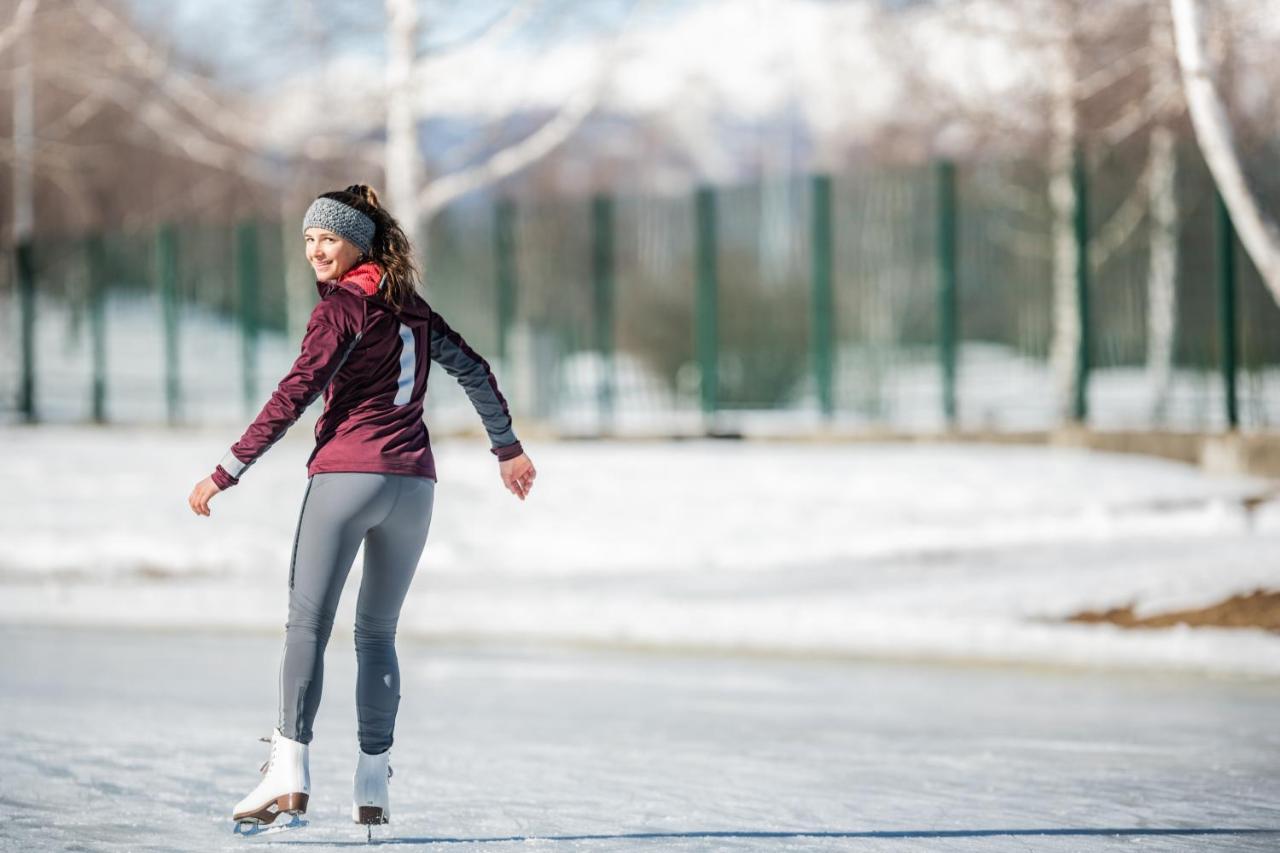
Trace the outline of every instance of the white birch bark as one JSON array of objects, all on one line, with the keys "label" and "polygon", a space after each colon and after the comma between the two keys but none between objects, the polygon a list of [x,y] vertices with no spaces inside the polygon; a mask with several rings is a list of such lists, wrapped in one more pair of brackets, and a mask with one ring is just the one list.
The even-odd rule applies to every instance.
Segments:
[{"label": "white birch bark", "polygon": [[387,110],[386,183],[390,210],[420,253],[425,249],[418,237],[420,214],[418,187],[417,117],[414,102],[413,69],[415,64],[418,23],[416,0],[386,0],[388,19],[389,62],[387,70]]},{"label": "white birch bark", "polygon": [[1055,9],[1059,17],[1056,42],[1051,49],[1051,120],[1049,150],[1049,193],[1053,260],[1052,269],[1052,329],[1049,358],[1054,394],[1055,410],[1062,421],[1074,418],[1073,404],[1078,376],[1078,354],[1082,337],[1076,290],[1078,256],[1074,223],[1078,201],[1073,179],[1073,169],[1077,137],[1077,119],[1075,95],[1076,73],[1076,56],[1070,28],[1065,23],[1066,12],[1059,5]]},{"label": "white birch bark", "polygon": [[14,51],[14,91],[12,107],[13,131],[13,215],[12,236],[15,245],[32,237],[35,224],[35,181],[34,53],[31,42],[31,19],[36,7],[36,0],[24,0],[7,35],[11,34]]},{"label": "white birch bark", "polygon": [[1280,230],[1262,209],[1246,180],[1234,144],[1233,136],[1224,103],[1216,88],[1206,56],[1201,0],[1170,0],[1183,86],[1196,137],[1209,169],[1229,211],[1240,240],[1276,301],[1280,304]]},{"label": "white birch bark", "polygon": [[1149,212],[1148,226],[1149,258],[1147,301],[1147,344],[1146,365],[1148,386],[1151,394],[1151,417],[1157,425],[1166,419],[1173,368],[1177,310],[1177,284],[1179,214],[1176,189],[1177,174],[1176,135],[1170,124],[1177,111],[1177,69],[1170,22],[1163,0],[1153,0],[1151,39],[1154,52],[1148,97],[1153,103],[1154,126],[1151,133],[1147,173]]}]

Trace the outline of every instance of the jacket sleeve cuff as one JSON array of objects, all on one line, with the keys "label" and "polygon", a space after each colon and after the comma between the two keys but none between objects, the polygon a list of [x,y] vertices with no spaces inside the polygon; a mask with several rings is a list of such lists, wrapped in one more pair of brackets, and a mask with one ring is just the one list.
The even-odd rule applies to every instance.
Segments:
[{"label": "jacket sleeve cuff", "polygon": [[238,478],[232,478],[221,465],[218,465],[210,477],[220,490],[225,490],[238,483]]},{"label": "jacket sleeve cuff", "polygon": [[490,448],[490,452],[497,456],[499,461],[504,461],[514,458],[523,454],[521,443],[517,440],[514,444]]}]

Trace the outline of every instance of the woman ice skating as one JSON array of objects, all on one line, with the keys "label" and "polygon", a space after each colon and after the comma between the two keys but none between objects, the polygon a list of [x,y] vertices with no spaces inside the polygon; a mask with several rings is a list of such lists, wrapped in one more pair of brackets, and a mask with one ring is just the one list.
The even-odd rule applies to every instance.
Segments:
[{"label": "woman ice skating", "polygon": [[280,438],[318,396],[324,394],[324,410],[316,425],[316,446],[307,463],[309,477],[298,520],[289,573],[289,608],[279,685],[279,717],[260,782],[232,811],[237,827],[269,825],[281,814],[304,814],[310,793],[308,750],[322,689],[323,657],[341,592],[359,545],[364,544],[363,572],[355,615],[359,747],[351,818],[361,824],[388,823],[389,751],[401,693],[394,640],[399,614],[429,531],[436,475],[423,410],[430,361],[436,361],[463,386],[485,426],[504,486],[523,501],[537,473],[515,436],[508,407],[488,364],[416,293],[417,272],[407,237],[367,185],[359,184],[317,197],[303,217],[305,253],[316,273],[320,301],[311,314],[298,358],[262,410],[210,476],[196,485],[188,499],[193,512],[207,516],[211,497],[237,484],[249,467]]}]

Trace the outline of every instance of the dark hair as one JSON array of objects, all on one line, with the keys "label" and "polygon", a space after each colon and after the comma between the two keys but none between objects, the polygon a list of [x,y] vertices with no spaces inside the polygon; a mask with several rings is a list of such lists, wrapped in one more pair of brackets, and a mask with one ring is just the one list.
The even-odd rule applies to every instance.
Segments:
[{"label": "dark hair", "polygon": [[368,256],[383,269],[387,276],[387,283],[381,296],[399,313],[415,290],[420,274],[414,259],[411,242],[398,223],[380,204],[376,192],[367,184],[354,184],[343,190],[323,193],[320,197],[332,199],[353,207],[371,218],[376,226]]}]

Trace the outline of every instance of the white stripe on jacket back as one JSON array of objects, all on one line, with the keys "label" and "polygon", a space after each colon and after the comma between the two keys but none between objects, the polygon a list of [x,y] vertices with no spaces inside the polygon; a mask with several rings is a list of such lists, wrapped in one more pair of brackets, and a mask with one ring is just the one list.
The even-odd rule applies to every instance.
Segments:
[{"label": "white stripe on jacket back", "polygon": [[401,322],[399,332],[402,344],[397,392],[393,401],[394,405],[402,405],[410,401],[412,394],[416,369],[416,353],[413,333],[410,327]]}]

